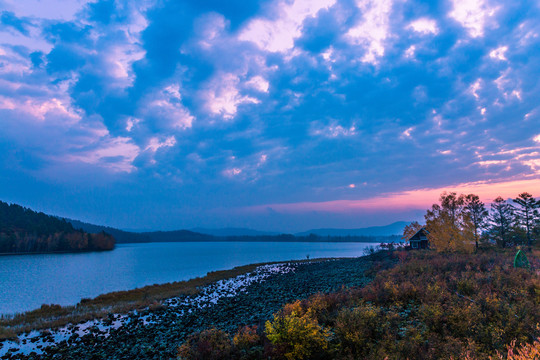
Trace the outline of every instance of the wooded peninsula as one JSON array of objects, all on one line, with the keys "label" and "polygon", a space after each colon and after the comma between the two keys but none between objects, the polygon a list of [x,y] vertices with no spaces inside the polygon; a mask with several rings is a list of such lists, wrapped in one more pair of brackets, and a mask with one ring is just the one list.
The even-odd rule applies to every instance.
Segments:
[{"label": "wooded peninsula", "polygon": [[72,252],[93,251],[112,250],[115,245],[114,237],[104,232],[96,233],[89,233],[82,230],[78,230],[65,220],[26,208],[16,204],[10,204],[0,201],[0,254],[58,252]]}]

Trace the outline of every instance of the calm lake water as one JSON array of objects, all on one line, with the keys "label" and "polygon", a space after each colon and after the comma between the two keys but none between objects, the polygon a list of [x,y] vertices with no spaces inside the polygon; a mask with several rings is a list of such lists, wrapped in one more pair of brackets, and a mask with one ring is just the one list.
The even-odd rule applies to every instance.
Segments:
[{"label": "calm lake water", "polygon": [[132,289],[148,285],[184,280],[205,275],[209,271],[229,269],[236,266],[254,263],[298,259],[305,259],[309,253],[310,258],[362,256],[365,248],[376,244],[370,243],[298,243],[256,242],[206,242],[200,243],[185,242],[175,243],[119,244],[114,251],[105,252],[70,254],[53,254],[0,256],[0,314],[10,314],[31,310],[46,304],[72,305],[77,303],[83,298],[92,298],[107,292]]}]

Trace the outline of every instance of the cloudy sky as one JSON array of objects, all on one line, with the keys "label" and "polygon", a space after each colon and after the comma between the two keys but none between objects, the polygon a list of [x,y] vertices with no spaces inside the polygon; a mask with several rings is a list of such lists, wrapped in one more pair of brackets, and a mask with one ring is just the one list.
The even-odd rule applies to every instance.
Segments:
[{"label": "cloudy sky", "polygon": [[487,204],[496,196],[513,197],[523,190],[540,197],[540,5],[539,1],[453,0],[430,2],[411,0],[177,0],[103,1],[65,0],[0,0],[0,199],[58,215],[106,225],[135,229],[171,229],[196,227],[248,227],[265,230],[296,231],[317,227],[357,227],[418,219],[443,190],[479,193]]}]

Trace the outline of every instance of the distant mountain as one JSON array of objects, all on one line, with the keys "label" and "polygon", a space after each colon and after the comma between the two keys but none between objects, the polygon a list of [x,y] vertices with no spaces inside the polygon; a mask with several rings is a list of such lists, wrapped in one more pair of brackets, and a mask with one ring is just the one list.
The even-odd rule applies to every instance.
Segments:
[{"label": "distant mountain", "polygon": [[328,228],[314,229],[303,232],[298,233],[294,235],[301,236],[307,236],[310,234],[321,236],[382,236],[401,235],[405,226],[409,224],[408,222],[400,221],[388,225],[382,226],[377,226],[353,229],[342,229]]},{"label": "distant mountain", "polygon": [[268,232],[255,230],[247,228],[220,228],[216,229],[200,228],[194,228],[190,230],[194,232],[210,235],[222,237],[237,236],[256,236],[279,235],[279,232]]},{"label": "distant mountain", "polygon": [[49,252],[73,252],[107,250],[113,249],[115,245],[115,240],[113,236],[100,230],[94,231],[85,231],[74,228],[71,223],[57,217],[34,211],[16,204],[10,204],[0,201],[0,253],[26,253]]},{"label": "distant mountain", "polygon": [[94,232],[99,231],[103,231],[114,236],[118,243],[133,243],[156,242],[180,242],[203,241],[213,241],[214,237],[210,235],[195,232],[187,230],[166,231],[134,232],[125,231],[110,227],[91,224],[76,220],[66,219],[76,228]]},{"label": "distant mountain", "polygon": [[90,224],[75,220],[67,220],[77,229],[92,232],[98,232],[103,231],[113,235],[118,243],[165,242],[198,242],[221,241],[262,242],[336,242],[388,242],[400,240],[395,234],[401,234],[406,222],[399,222],[385,226],[373,227],[358,229],[317,229],[293,235],[266,232],[243,228],[206,229],[202,228],[196,228],[189,230],[138,232],[125,231],[109,227]]},{"label": "distant mountain", "polygon": [[161,231],[141,233],[140,235],[150,238],[151,242],[195,242],[212,241],[216,241],[215,237],[211,235],[203,234],[187,230],[177,230],[175,231]]},{"label": "distant mountain", "polygon": [[153,240],[149,237],[140,233],[129,232],[106,226],[95,225],[80,221],[70,219],[66,219],[66,221],[72,224],[74,228],[79,229],[89,232],[99,232],[103,231],[115,237],[117,243],[129,243],[150,242]]}]

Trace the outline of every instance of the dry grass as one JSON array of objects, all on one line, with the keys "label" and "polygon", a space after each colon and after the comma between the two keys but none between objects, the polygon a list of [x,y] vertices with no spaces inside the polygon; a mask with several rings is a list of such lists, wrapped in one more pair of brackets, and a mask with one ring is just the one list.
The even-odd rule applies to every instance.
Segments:
[{"label": "dry grass", "polygon": [[[95,319],[103,318],[112,313],[124,314],[134,310],[142,309],[148,307],[153,310],[162,307],[161,302],[166,299],[183,295],[192,295],[199,292],[201,288],[217,281],[231,278],[254,271],[258,266],[271,264],[284,263],[284,261],[253,264],[238,267],[228,270],[209,272],[206,276],[183,281],[157,285],[151,285],[132,290],[113,292],[101,295],[93,299],[84,299],[75,306],[43,305],[38,309],[24,313],[0,317],[0,340],[13,338],[18,334],[35,330],[39,330],[64,326],[70,323],[74,324]],[[307,260],[287,261],[291,263],[298,263],[324,261],[329,259],[317,259],[315,260]]]}]

